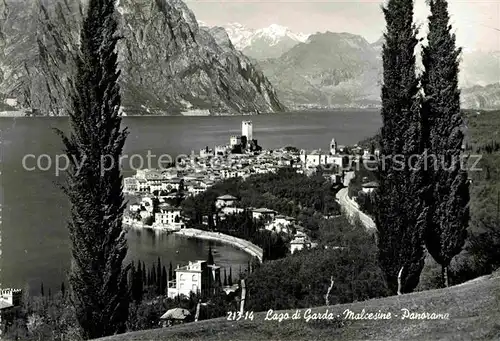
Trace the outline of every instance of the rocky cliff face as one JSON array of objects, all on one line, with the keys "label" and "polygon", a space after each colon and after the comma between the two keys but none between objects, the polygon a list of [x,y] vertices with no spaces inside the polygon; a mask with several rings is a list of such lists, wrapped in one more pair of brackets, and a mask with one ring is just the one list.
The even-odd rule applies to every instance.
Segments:
[{"label": "rocky cliff face", "polygon": [[[284,110],[272,86],[262,73],[255,69],[248,58],[236,51],[222,29],[200,29],[193,14],[181,0],[120,0],[118,6],[121,34],[124,38],[119,43],[119,60],[122,71],[121,85],[123,92],[123,104],[127,113],[174,114],[190,109],[205,109],[214,114],[222,113],[271,112]],[[0,51],[5,53],[0,57],[0,64],[3,74],[0,92],[9,98],[16,98],[25,107],[37,108],[43,114],[61,114],[60,108],[65,108],[66,78],[74,72],[74,64],[70,56],[76,51],[82,11],[77,1],[25,6],[30,0],[24,0],[24,4],[17,1],[0,6],[0,16],[2,31]],[[8,14],[1,15],[3,7]]]}]

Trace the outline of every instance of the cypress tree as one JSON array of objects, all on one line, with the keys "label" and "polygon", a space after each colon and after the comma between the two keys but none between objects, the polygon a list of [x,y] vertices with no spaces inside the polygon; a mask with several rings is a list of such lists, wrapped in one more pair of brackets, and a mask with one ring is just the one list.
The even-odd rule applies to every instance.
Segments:
[{"label": "cypress tree", "polygon": [[147,270],[145,266],[145,264],[146,263],[142,262],[142,274],[143,278],[142,279],[142,283],[143,287],[147,286]]},{"label": "cypress tree", "polygon": [[232,284],[232,268],[230,267],[229,275],[228,280],[228,285],[231,286]]},{"label": "cypress tree", "polygon": [[122,190],[122,177],[119,163],[127,133],[126,129],[120,130],[121,118],[119,113],[121,102],[119,85],[117,81],[120,75],[117,65],[117,25],[114,0],[89,0],[81,31],[79,55],[75,56],[77,68],[76,75],[72,82],[71,110],[69,112],[71,131],[70,136],[65,136],[62,131],[58,131],[62,138],[70,163],[65,191],[71,204],[71,213],[68,227],[71,241],[72,265],[69,281],[77,319],[81,327],[85,338],[96,338],[123,332],[128,314],[129,295],[127,281],[129,266],[123,267],[123,261],[127,253],[126,231],[122,228],[122,218],[125,206]]},{"label": "cypress tree", "polygon": [[417,285],[424,262],[423,238],[420,226],[420,173],[414,170],[421,158],[413,158],[421,154],[421,141],[419,123],[420,98],[415,66],[416,62],[414,50],[417,43],[417,30],[413,22],[413,0],[389,0],[383,11],[386,22],[385,40],[382,51],[383,67],[382,104],[381,112],[383,123],[380,139],[381,154],[378,170],[379,187],[375,196],[376,200],[375,221],[378,232],[379,263],[384,273],[390,290],[394,295],[398,290],[398,276],[401,272],[401,293],[412,292]]},{"label": "cypress tree", "polygon": [[172,262],[170,262],[169,267],[169,276],[168,276],[170,280],[173,280],[174,276],[173,265],[172,267]]},{"label": "cypress tree", "polygon": [[158,256],[157,270],[156,275],[157,273],[157,283],[156,281],[157,289],[157,294],[159,295],[161,294],[162,286],[163,286],[162,279],[162,271],[160,258]]},{"label": "cypress tree", "polygon": [[136,272],[134,262],[132,261],[130,266],[129,277],[129,287],[132,294],[133,297],[136,290]]},{"label": "cypress tree", "polygon": [[228,285],[228,281],[227,276],[226,268],[224,268],[224,280],[223,285],[226,286]]},{"label": "cypress tree", "polygon": [[61,292],[64,297],[65,295],[65,284],[63,281],[61,284]]},{"label": "cypress tree", "polygon": [[162,269],[162,280],[161,295],[165,295],[166,294],[166,290],[168,286],[167,272],[165,266],[163,266]]},{"label": "cypress tree", "polygon": [[44,295],[44,287],[43,282],[41,282],[41,286],[40,291],[42,298]]},{"label": "cypress tree", "polygon": [[422,119],[427,128],[424,140],[428,155],[425,170],[426,182],[429,183],[424,200],[426,212],[425,227],[425,241],[427,249],[432,256],[442,267],[442,280],[444,286],[448,286],[448,267],[453,257],[462,251],[467,235],[467,229],[469,218],[469,188],[467,171],[461,167],[461,158],[464,135],[463,131],[464,121],[460,108],[460,91],[458,87],[459,57],[462,49],[456,47],[455,36],[451,31],[447,0],[429,0],[431,14],[429,18],[428,45],[423,48],[422,55],[424,70],[422,77],[422,85],[425,96],[421,112]]},{"label": "cypress tree", "polygon": [[139,265],[136,271],[134,271],[134,275],[132,277],[132,296],[135,302],[141,302],[143,294],[143,284],[142,280],[143,276],[143,271],[141,263],[139,261]]},{"label": "cypress tree", "polygon": [[208,259],[208,265],[214,265],[215,263],[214,264],[214,259],[211,246],[209,246]]},{"label": "cypress tree", "polygon": [[156,268],[154,264],[154,262],[152,267],[151,274],[151,278],[152,282],[151,284],[152,286],[157,287],[158,282],[157,279]]}]

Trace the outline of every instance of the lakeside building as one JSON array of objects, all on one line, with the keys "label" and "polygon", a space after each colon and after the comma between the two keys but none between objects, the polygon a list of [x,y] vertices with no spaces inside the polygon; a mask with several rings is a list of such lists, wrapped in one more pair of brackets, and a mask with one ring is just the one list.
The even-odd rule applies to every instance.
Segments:
[{"label": "lakeside building", "polygon": [[11,310],[15,307],[21,304],[22,289],[14,289],[8,288],[10,289],[1,289],[0,292],[0,328],[3,328],[4,314],[8,313]]},{"label": "lakeside building", "polygon": [[174,298],[180,295],[190,296],[190,292],[197,293],[210,288],[220,283],[220,266],[214,265],[208,265],[207,261],[199,260],[195,262],[190,261],[188,265],[181,267],[177,266],[175,270],[175,280],[168,281],[168,291],[167,293],[169,298]]},{"label": "lakeside building", "polygon": [[155,213],[155,223],[162,225],[174,226],[177,224],[181,223],[181,209],[179,208],[173,207],[167,204],[162,204],[158,206],[159,212]]}]

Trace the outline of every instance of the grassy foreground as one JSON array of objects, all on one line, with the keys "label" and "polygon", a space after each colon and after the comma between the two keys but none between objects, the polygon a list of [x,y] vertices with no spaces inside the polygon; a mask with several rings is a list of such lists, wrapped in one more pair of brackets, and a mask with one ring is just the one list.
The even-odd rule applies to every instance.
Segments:
[{"label": "grassy foreground", "polygon": [[[500,340],[500,273],[479,278],[452,288],[427,291],[404,295],[328,307],[319,307],[312,309],[312,313],[325,313],[327,309],[335,316],[341,315],[333,320],[311,320],[307,323],[303,316],[307,309],[300,310],[302,319],[281,321],[265,320],[266,312],[254,314],[254,320],[229,321],[225,318],[202,321],[168,328],[142,331],[98,339],[102,341],[204,340],[342,340],[413,340],[417,341],[432,340]],[[347,309],[359,314],[363,309],[368,313],[373,312],[392,313],[392,318],[388,320],[361,320],[343,319],[343,312]],[[401,308],[417,313],[423,312],[449,314],[449,320],[420,320],[402,319]],[[295,310],[277,312],[293,315]]]}]

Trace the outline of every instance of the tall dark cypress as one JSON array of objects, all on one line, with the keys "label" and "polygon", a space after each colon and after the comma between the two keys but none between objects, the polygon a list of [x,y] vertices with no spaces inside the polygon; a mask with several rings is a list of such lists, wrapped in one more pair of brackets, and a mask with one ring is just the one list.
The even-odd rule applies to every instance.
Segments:
[{"label": "tall dark cypress", "polygon": [[143,278],[142,279],[142,283],[143,287],[147,286],[147,270],[145,266],[145,264],[146,263],[142,262],[142,274]]},{"label": "tall dark cypress", "polygon": [[167,272],[165,266],[163,266],[162,269],[162,280],[161,295],[165,295],[167,292],[168,285]]},{"label": "tall dark cypress", "polygon": [[401,293],[414,291],[424,264],[424,253],[421,228],[419,222],[420,208],[419,175],[412,166],[417,166],[420,159],[421,147],[419,121],[420,100],[419,91],[419,81],[416,75],[416,67],[415,48],[417,44],[417,30],[413,22],[413,0],[389,0],[383,11],[386,22],[385,40],[382,51],[383,67],[382,105],[381,113],[383,121],[380,138],[381,154],[378,172],[379,187],[376,194],[376,209],[375,220],[378,231],[379,263],[385,274],[390,291],[395,294],[398,290],[398,276],[401,272]]},{"label": "tall dark cypress", "polygon": [[157,288],[157,294],[160,295],[161,295],[162,285],[163,287],[162,278],[162,270],[160,257],[158,257],[157,270],[156,275],[157,273],[157,284],[156,282]]},{"label": "tall dark cypress", "polygon": [[209,265],[214,265],[215,263],[214,264],[214,259],[211,246],[209,246],[208,258],[207,263]]},{"label": "tall dark cypress", "polygon": [[128,314],[129,296],[127,282],[128,266],[123,267],[123,261],[127,253],[126,231],[122,228],[122,217],[125,206],[122,190],[122,176],[120,171],[119,162],[127,134],[126,129],[121,129],[121,118],[119,113],[121,102],[118,80],[120,74],[117,64],[117,25],[114,0],[89,0],[81,31],[80,49],[76,59],[77,72],[72,82],[71,109],[69,113],[71,128],[70,136],[66,136],[59,130],[70,162],[65,190],[71,205],[70,221],[68,225],[71,243],[72,259],[72,266],[69,280],[73,305],[85,338],[96,338],[125,331],[125,324]]},{"label": "tall dark cypress", "polygon": [[467,236],[467,229],[469,218],[469,190],[467,170],[461,167],[461,158],[464,135],[463,131],[464,121],[460,108],[460,91],[458,87],[459,60],[461,49],[456,47],[456,40],[449,23],[448,5],[446,0],[429,0],[431,14],[429,18],[428,44],[423,48],[422,55],[424,70],[422,77],[422,85],[425,96],[421,112],[424,124],[429,128],[425,130],[427,135],[424,140],[428,155],[428,160],[425,174],[426,180],[430,185],[426,193],[424,202],[427,215],[425,221],[425,243],[430,254],[442,267],[442,278],[444,286],[448,286],[448,267],[453,257],[462,250]]}]

